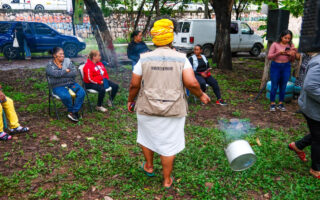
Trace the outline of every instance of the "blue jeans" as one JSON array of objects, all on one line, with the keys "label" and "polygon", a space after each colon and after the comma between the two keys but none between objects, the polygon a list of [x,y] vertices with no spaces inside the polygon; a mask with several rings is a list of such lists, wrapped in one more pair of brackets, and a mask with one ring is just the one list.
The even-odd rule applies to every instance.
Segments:
[{"label": "blue jeans", "polygon": [[[60,97],[61,100],[68,110],[68,112],[77,113],[81,108],[84,101],[85,96],[85,92],[83,88],[77,83],[74,84],[65,86],[61,86],[53,88],[53,93]],[[76,93],[76,97],[73,106],[71,94],[70,95],[68,90],[69,88]]]},{"label": "blue jeans", "polygon": [[270,75],[271,83],[270,100],[271,102],[275,102],[275,100],[278,88],[279,88],[279,101],[282,102],[285,100],[286,87],[291,75],[291,66],[290,62],[286,63],[278,63],[273,61],[271,62]]},{"label": "blue jeans", "polygon": [[25,57],[30,58],[31,56],[30,48],[29,48],[26,40],[24,40],[24,45]]}]

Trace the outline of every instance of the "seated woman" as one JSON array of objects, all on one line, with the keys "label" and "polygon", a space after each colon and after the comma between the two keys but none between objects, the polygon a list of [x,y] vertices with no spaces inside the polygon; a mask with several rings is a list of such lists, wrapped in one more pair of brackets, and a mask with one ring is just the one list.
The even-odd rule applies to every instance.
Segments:
[{"label": "seated woman", "polygon": [[143,53],[150,51],[150,50],[147,46],[142,40],[142,32],[137,30],[135,30],[131,35],[131,41],[128,46],[127,50],[127,54],[128,58],[132,61],[132,70],[140,58],[140,54]]},{"label": "seated woman", "polygon": [[219,86],[217,81],[211,75],[210,71],[209,64],[205,56],[200,53],[202,53],[202,49],[201,45],[196,45],[194,48],[194,55],[188,58],[192,66],[195,73],[196,78],[198,81],[203,92],[207,91],[206,90],[206,86],[207,84],[211,86],[217,98],[216,104],[221,105],[226,105],[226,103],[222,100]]},{"label": "seated woman", "polygon": [[83,78],[85,83],[86,89],[91,89],[95,90],[99,92],[97,106],[96,108],[98,111],[105,112],[108,110],[102,106],[103,100],[105,96],[106,91],[111,91],[110,99],[108,101],[108,106],[112,106],[112,102],[114,99],[118,90],[119,86],[111,81],[109,80],[109,76],[106,69],[102,63],[100,62],[101,60],[101,56],[98,50],[92,50],[89,55],[88,58],[87,62],[84,67],[83,70],[84,76]]},{"label": "seated woman", "polygon": [[[59,47],[55,47],[53,50],[53,60],[49,62],[49,63],[46,69],[46,73],[48,77],[53,90],[52,92],[60,98],[63,103],[67,108],[69,113],[67,116],[69,119],[75,122],[78,122],[80,117],[78,113],[82,106],[84,100],[85,94],[84,90],[75,80],[77,74],[77,70],[74,66],[69,58],[64,58],[64,53],[63,49]],[[75,93],[76,96],[73,104],[71,93]]]},{"label": "seated woman", "polygon": [[[0,140],[8,140],[12,139],[12,136],[11,135],[18,133],[22,133],[30,131],[29,130],[29,128],[20,126],[17,114],[16,113],[13,101],[12,99],[8,97],[0,90]],[[4,132],[3,113],[4,111],[6,116],[8,123],[9,121],[9,131],[10,135],[8,133]],[[1,85],[0,88],[1,90]]]}]

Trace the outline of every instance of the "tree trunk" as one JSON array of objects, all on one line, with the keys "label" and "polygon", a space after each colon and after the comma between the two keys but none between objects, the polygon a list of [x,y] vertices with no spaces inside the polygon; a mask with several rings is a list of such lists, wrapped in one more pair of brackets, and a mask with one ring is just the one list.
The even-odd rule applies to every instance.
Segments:
[{"label": "tree trunk", "polygon": [[102,59],[107,60],[111,67],[118,67],[118,62],[116,53],[113,44],[111,35],[103,16],[103,14],[96,1],[94,0],[84,0],[85,5],[90,19],[90,22],[93,28],[95,37],[97,41],[98,45],[102,58]]},{"label": "tree trunk", "polygon": [[147,35],[146,34],[151,21],[152,14],[155,7],[155,2],[154,2],[151,9],[146,23],[145,27],[143,31],[143,36]]},{"label": "tree trunk", "polygon": [[[264,70],[260,86],[260,89],[263,89],[268,81],[269,79],[270,64],[271,62],[268,58],[269,49],[273,41],[268,40],[268,42],[266,52],[265,62],[264,66]],[[272,0],[272,2],[274,2],[278,7],[278,0]],[[269,5],[269,9],[273,9],[270,7]]]},{"label": "tree trunk", "polygon": [[204,13],[204,17],[205,19],[209,19],[210,17],[209,8],[208,4],[209,4],[208,0],[203,0],[203,2],[205,6]]},{"label": "tree trunk", "polygon": [[214,46],[214,51],[213,60],[217,63],[217,67],[224,70],[232,70],[232,56],[230,44],[230,36],[231,16],[232,8],[234,1],[235,0],[211,0],[211,4],[214,9],[216,16],[216,38]]},{"label": "tree trunk", "polygon": [[136,30],[138,26],[139,22],[142,12],[145,2],[145,0],[142,1],[137,14],[136,20],[134,26],[134,30]]},{"label": "tree trunk", "polygon": [[154,2],[156,10],[156,17],[159,17],[160,15],[160,2],[159,1],[161,0],[154,0]]}]

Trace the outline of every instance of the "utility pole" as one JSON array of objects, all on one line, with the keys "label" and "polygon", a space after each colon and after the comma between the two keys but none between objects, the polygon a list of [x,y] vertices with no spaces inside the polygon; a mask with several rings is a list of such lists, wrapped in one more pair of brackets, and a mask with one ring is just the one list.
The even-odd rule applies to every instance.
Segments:
[{"label": "utility pole", "polygon": [[72,21],[73,35],[76,36],[76,33],[74,21],[75,6],[75,0],[72,0],[73,11],[71,17],[72,17]]}]

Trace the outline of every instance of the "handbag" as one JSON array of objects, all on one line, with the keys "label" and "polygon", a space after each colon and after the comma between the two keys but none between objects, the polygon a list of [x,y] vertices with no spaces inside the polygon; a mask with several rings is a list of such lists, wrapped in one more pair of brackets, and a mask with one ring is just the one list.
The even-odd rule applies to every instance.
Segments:
[{"label": "handbag", "polygon": [[13,47],[18,48],[19,48],[19,45],[16,33],[15,32],[15,37],[13,43]]}]

